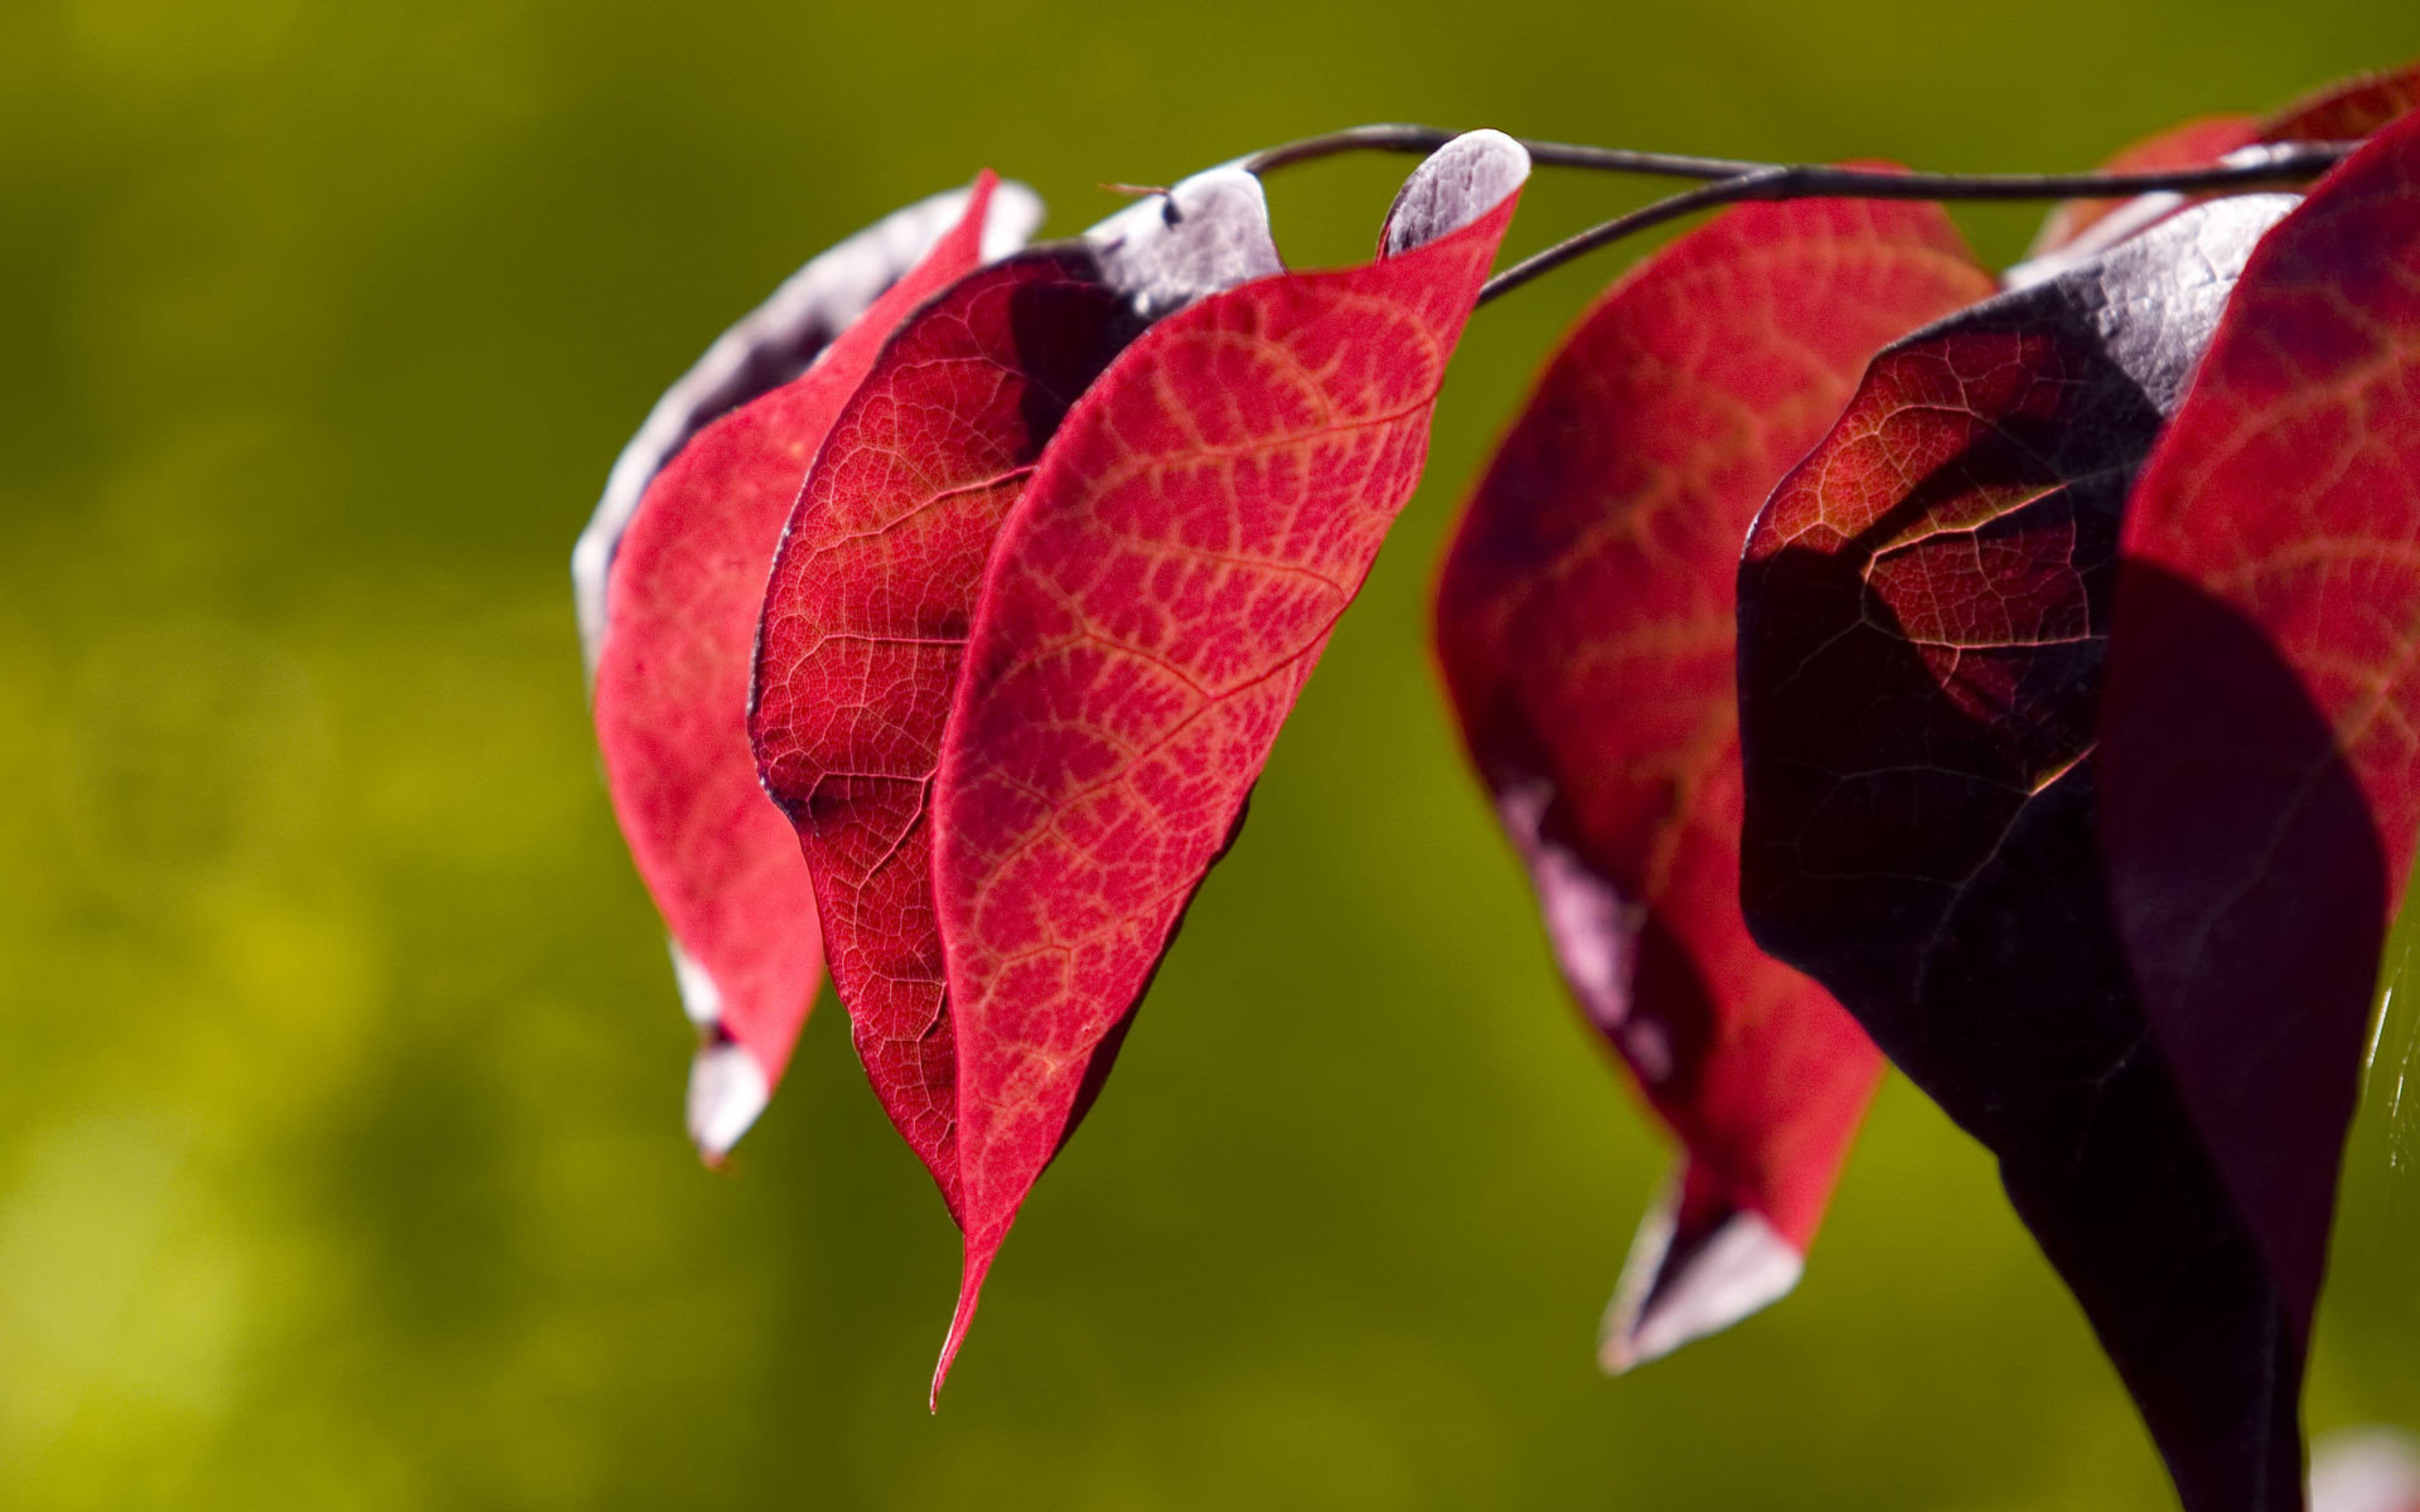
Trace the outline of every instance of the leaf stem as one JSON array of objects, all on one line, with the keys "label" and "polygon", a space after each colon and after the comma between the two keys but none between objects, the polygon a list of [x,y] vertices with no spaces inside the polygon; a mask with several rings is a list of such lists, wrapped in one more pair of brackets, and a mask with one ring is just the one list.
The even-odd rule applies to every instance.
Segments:
[{"label": "leaf stem", "polygon": [[[1707,182],[1579,233],[1509,268],[1489,281],[1479,299],[1482,304],[1599,247],[1701,209],[1743,201],[1830,198],[2009,201],[2123,196],[2158,192],[2237,192],[2308,181],[2333,167],[2360,145],[2354,142],[2301,142],[2247,147],[2212,165],[2148,173],[1954,174],[1804,164],[1789,165],[1520,139],[1534,163],[1630,175],[1703,179]],[[1255,174],[1355,151],[1431,153],[1459,133],[1443,129],[1409,124],[1376,124],[1311,137],[1263,150],[1243,160],[1242,166]]]}]

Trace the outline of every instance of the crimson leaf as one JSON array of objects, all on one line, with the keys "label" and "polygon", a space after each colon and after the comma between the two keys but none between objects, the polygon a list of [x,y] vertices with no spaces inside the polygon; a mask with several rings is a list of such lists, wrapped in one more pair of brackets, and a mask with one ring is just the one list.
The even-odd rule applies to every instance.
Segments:
[{"label": "crimson leaf", "polygon": [[1882,1067],[1871,1042],[1820,986],[1756,948],[1738,909],[1741,792],[1733,671],[1733,590],[1742,535],[1782,473],[1821,439],[1878,347],[1989,294],[1993,286],[1938,207],[1884,202],[1804,201],[1738,207],[1641,263],[1591,309],[1557,354],[1471,500],[1439,579],[1436,645],[1472,756],[1531,875],[1552,946],[1575,998],[1685,1149],[1681,1172],[1642,1227],[1606,1327],[1604,1360],[1617,1370],[1736,1321],[1793,1285]]},{"label": "crimson leaf", "polygon": [[954,1032],[966,1272],[935,1391],[963,1338],[987,1270],[1027,1193],[1084,1112],[1194,891],[1230,841],[1280,724],[1418,478],[1443,370],[1510,219],[1528,156],[1500,133],[1458,137],[1416,171],[1390,212],[1376,262],[1338,271],[1276,275],[1201,301],[1146,332],[1074,407],[1007,518],[987,570],[944,737],[934,802],[935,892]]},{"label": "crimson leaf", "polygon": [[595,720],[613,806],[639,871],[667,924],[685,1004],[707,1038],[691,1071],[690,1133],[708,1159],[719,1159],[754,1119],[784,1068],[822,970],[809,880],[785,825],[759,790],[743,724],[750,655],[768,563],[800,480],[838,406],[854,390],[891,326],[926,295],[978,264],[985,235],[1019,239],[1035,208],[1022,190],[995,196],[988,173],[970,192],[906,210],[814,260],[728,334],[662,399],[616,465],[604,500],[574,556],[592,674]]},{"label": "crimson leaf", "polygon": [[836,987],[877,1098],[957,1215],[955,1057],[931,901],[929,797],[941,733],[984,568],[1000,528],[1072,402],[1148,323],[1207,291],[1280,270],[1258,179],[1232,167],[1200,176],[1115,216],[1077,241],[1021,253],[961,279],[900,326],[839,418],[807,478],[780,550],[764,607],[750,729],[766,787],[791,819],[810,867]]}]

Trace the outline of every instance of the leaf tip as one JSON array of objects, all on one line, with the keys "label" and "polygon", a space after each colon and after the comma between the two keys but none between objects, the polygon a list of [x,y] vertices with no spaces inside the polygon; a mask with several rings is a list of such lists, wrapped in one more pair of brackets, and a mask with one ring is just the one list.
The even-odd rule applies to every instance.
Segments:
[{"label": "leaf tip", "polygon": [[699,1048],[692,1061],[686,1101],[686,1121],[690,1137],[707,1165],[719,1167],[735,1145],[762,1113],[769,1099],[770,1082],[754,1056],[743,1046],[718,1034]]},{"label": "leaf tip", "polygon": [[1620,1375],[1723,1329],[1777,1301],[1794,1288],[1804,1269],[1804,1254],[1754,1211],[1727,1207],[1705,1213],[1683,1212],[1675,1194],[1660,1198],[1642,1222],[1606,1316],[1598,1351],[1599,1365],[1609,1375]]},{"label": "leaf tip", "polygon": [[2378,1427],[2340,1430],[2314,1446],[2309,1479],[2310,1512],[2408,1512],[2420,1507],[2420,1443],[2398,1429]]},{"label": "leaf tip", "polygon": [[983,1246],[970,1237],[967,1243],[961,1287],[950,1328],[936,1366],[928,1399],[928,1411],[937,1414],[939,1396],[970,1329],[997,1244]]},{"label": "leaf tip", "polygon": [[1401,189],[1381,229],[1381,255],[1396,256],[1429,244],[1484,217],[1518,191],[1526,181],[1532,164],[1528,152],[1516,140],[1491,129],[1459,134],[1422,162]]}]

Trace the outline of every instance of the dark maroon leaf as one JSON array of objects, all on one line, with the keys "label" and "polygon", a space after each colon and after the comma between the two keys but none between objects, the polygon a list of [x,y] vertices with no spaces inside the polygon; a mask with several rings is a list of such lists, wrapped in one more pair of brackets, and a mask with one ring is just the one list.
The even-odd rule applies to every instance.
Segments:
[{"label": "dark maroon leaf", "polygon": [[1829,986],[1901,1068],[1996,1155],[2012,1202],[2078,1299],[2143,1412],[2191,1512],[2278,1512],[2302,1499],[2297,1403],[2303,1356],[2289,1304],[2132,980],[2096,844],[2093,748],[2121,514],[2132,480],[2172,414],[2253,243],[2294,201],[2268,195],[2217,201],[2180,213],[2110,252],[1920,332],[1882,354],[1829,438],[1780,486],[1752,531],[1740,577],[1740,684],[1746,790],[1742,900],[1758,941]]}]

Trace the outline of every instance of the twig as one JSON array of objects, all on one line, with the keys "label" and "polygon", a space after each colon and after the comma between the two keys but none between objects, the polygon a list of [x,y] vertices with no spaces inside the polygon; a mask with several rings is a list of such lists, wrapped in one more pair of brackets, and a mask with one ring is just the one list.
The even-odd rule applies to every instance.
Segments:
[{"label": "twig", "polygon": [[[1699,210],[1743,201],[1807,198],[1906,199],[1947,201],[2019,201],[2081,197],[2120,197],[2154,192],[2236,192],[2307,181],[2331,169],[2360,144],[2351,142],[2290,143],[2244,148],[2219,163],[2185,169],[2133,173],[1959,174],[1766,163],[1518,139],[1536,164],[1630,175],[1704,179],[1706,183],[1585,230],[1512,266],[1487,282],[1479,299],[1482,304],[1601,246]],[[1407,124],[1379,124],[1350,129],[1267,148],[1242,161],[1255,174],[1355,151],[1431,153],[1459,133],[1443,129]]]},{"label": "twig", "polygon": [[1730,203],[1812,198],[1916,200],[2020,201],[2076,197],[2113,197],[2156,192],[2236,192],[2307,181],[2326,172],[2361,145],[2355,142],[2282,144],[2243,149],[2217,165],[2147,173],[1995,174],[1971,175],[1907,172],[1814,165],[1766,165],[1668,197],[1590,228],[1526,258],[1490,279],[1479,297],[1482,304],[1603,245],[1701,209]]}]

